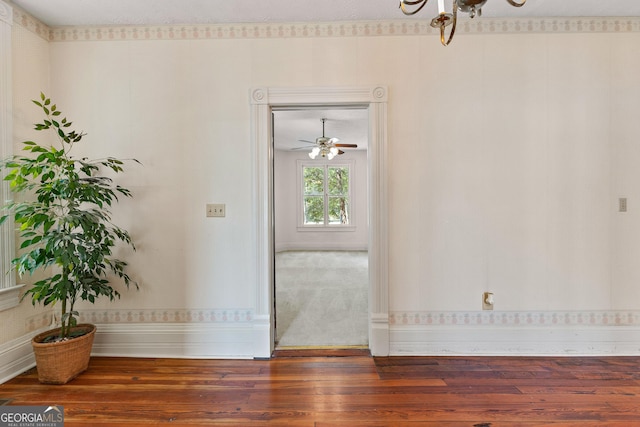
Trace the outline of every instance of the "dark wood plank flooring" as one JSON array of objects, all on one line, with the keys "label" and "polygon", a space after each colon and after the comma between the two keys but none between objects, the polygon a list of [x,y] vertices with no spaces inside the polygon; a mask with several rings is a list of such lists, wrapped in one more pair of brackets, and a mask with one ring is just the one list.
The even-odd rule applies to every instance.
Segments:
[{"label": "dark wood plank flooring", "polygon": [[177,359],[93,358],[88,371],[64,387],[38,384],[35,368],[0,386],[0,399],[11,399],[9,405],[64,405],[65,427],[170,425],[183,426],[234,425],[315,426],[319,427],[338,426],[444,426],[640,426],[640,357],[588,357],[566,358],[490,357],[403,357],[375,358],[353,351],[345,355],[335,352],[309,354],[297,352],[281,353],[271,360],[191,360]]}]

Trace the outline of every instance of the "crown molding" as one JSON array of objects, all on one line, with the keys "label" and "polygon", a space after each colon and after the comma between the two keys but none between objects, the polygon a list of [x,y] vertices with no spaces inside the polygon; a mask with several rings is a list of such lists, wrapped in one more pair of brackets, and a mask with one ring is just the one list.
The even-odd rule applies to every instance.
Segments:
[{"label": "crown molding", "polygon": [[12,3],[13,13],[13,22],[30,31],[47,41],[50,41],[51,28],[28,13]]},{"label": "crown molding", "polygon": [[12,25],[13,15],[11,6],[0,0],[0,22],[4,22],[10,25]]},{"label": "crown molding", "polygon": [[[438,31],[432,28],[426,20],[358,21],[318,23],[274,23],[171,25],[149,26],[49,27],[19,8],[14,7],[13,18],[15,22],[37,34],[46,40],[58,42],[93,41],[170,40],[229,39],[347,37],[406,36],[438,35]],[[480,19],[460,19],[456,33],[479,34],[557,33],[619,33],[640,32],[640,17],[586,17],[584,18],[523,18],[501,19],[484,18]]]}]

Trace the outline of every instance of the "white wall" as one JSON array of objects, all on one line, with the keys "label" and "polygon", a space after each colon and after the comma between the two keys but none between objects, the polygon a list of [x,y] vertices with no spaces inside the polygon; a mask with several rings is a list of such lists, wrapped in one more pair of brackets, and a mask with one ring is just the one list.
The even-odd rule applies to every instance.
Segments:
[{"label": "white wall", "polygon": [[[183,36],[164,27],[146,40],[143,32],[57,31],[50,46],[52,95],[62,110],[89,134],[82,154],[139,158],[144,166],[131,165],[119,181],[132,189],[136,197],[117,208],[115,221],[131,230],[139,251],[127,256],[142,290],[125,292],[119,303],[101,303],[88,311],[95,321],[120,325],[172,322],[241,331],[220,351],[213,341],[175,354],[248,356],[250,321],[255,304],[251,231],[252,172],[249,159],[249,88],[260,86],[338,86],[383,84],[388,86],[389,281],[392,354],[551,352],[639,352],[640,264],[640,228],[638,150],[640,87],[634,72],[640,68],[640,35],[633,25],[609,32],[597,32],[584,25],[582,32],[532,32],[468,34],[461,32],[450,47],[442,48],[434,36],[387,30],[350,32],[350,27],[337,26],[327,33],[280,37],[277,25],[253,37],[252,28],[223,27],[223,36]],[[227,203],[227,217],[220,219],[205,217],[205,203]],[[480,296],[485,289],[495,292],[496,313],[480,312]],[[628,197],[629,213],[615,212],[619,196]],[[525,324],[534,330],[530,342],[520,328]],[[481,336],[490,347],[473,347]],[[551,333],[557,343],[545,347]],[[574,335],[583,340],[572,346]],[[156,354],[170,351],[158,346]]]},{"label": "white wall", "polygon": [[[42,133],[33,130],[33,124],[41,120],[38,109],[30,100],[38,98],[41,91],[48,92],[49,88],[48,42],[32,32],[14,22],[12,30],[13,55],[12,59],[13,73],[13,126],[14,154],[20,154],[23,146],[20,142],[41,137]],[[48,311],[33,307],[29,301],[25,300],[20,306],[10,310],[0,312],[0,322],[3,326],[0,335],[0,344],[20,337],[36,328],[44,326],[42,315]],[[18,282],[28,284],[34,281],[31,277],[17,278]]]},{"label": "white wall", "polygon": [[347,231],[318,231],[300,230],[298,226],[300,213],[298,194],[301,190],[298,184],[300,178],[298,162],[310,160],[306,152],[276,151],[274,158],[274,199],[275,221],[275,251],[294,250],[366,250],[368,246],[367,153],[363,150],[349,150],[339,157],[328,162],[351,162],[352,168],[351,182],[352,186],[352,200],[351,222],[353,228],[349,227]]},{"label": "white wall", "polygon": [[[11,61],[12,69],[12,112],[13,120],[12,127],[14,144],[13,152],[18,155],[23,146],[20,142],[40,137],[41,133],[33,130],[33,124],[40,120],[37,107],[31,103],[31,99],[36,99],[43,90],[46,94],[49,90],[49,43],[33,31],[14,21],[11,31],[12,55]],[[29,300],[24,300],[20,306],[0,312],[0,379],[0,383],[33,365],[34,360],[30,346],[30,339],[37,332],[48,326],[51,320],[50,308],[33,307]],[[17,278],[18,283],[30,284],[36,281],[32,277]]]},{"label": "white wall", "polygon": [[[394,289],[393,310],[478,310],[482,290],[494,291],[497,309],[506,310],[611,309],[611,222],[617,221],[612,183],[611,109],[618,58],[610,51],[622,36],[596,34],[567,34],[500,37],[461,37],[453,50],[443,50],[416,55],[415,69],[426,69],[427,83],[414,92],[410,110],[416,120],[401,127],[391,159],[393,189],[405,188],[405,193],[391,191],[392,235],[404,235],[407,239],[392,238],[391,261]],[[400,119],[405,106],[391,111],[391,125]],[[415,194],[414,209],[408,209],[405,194]]]},{"label": "white wall", "polygon": [[[89,134],[87,152],[94,156],[109,155],[138,158],[145,166],[133,168],[127,180],[137,198],[124,204],[118,217],[139,241],[139,250],[131,259],[132,269],[141,280],[142,291],[128,293],[117,308],[252,309],[250,217],[251,172],[248,160],[248,88],[255,86],[317,86],[385,83],[389,86],[390,312],[478,311],[481,291],[494,291],[498,310],[617,310],[638,293],[628,282],[612,282],[611,277],[633,277],[636,267],[628,265],[619,272],[613,266],[614,226],[635,216],[633,194],[628,194],[631,211],[625,215],[615,212],[617,166],[612,155],[630,162],[634,153],[619,145],[613,134],[634,135],[634,120],[616,120],[617,113],[630,115],[640,105],[639,86],[619,85],[616,74],[638,66],[619,45],[632,47],[639,37],[634,34],[537,34],[462,36],[446,50],[429,37],[377,37],[53,42],[51,46],[52,83],[57,100]],[[227,203],[226,219],[206,219],[203,208],[207,202]],[[417,78],[398,79],[410,70],[423,70]],[[617,95],[627,91],[625,103]]]}]

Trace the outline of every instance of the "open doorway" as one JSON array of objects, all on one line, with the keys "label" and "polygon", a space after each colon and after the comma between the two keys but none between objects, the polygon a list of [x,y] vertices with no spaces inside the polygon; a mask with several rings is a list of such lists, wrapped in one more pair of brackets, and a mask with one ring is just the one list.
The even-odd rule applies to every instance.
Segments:
[{"label": "open doorway", "polygon": [[274,163],[273,168],[273,184],[275,271],[274,285],[275,339],[277,348],[368,346],[369,323],[368,216],[368,111],[364,105],[338,108],[282,108],[273,110]]},{"label": "open doorway", "polygon": [[258,87],[249,89],[251,121],[250,135],[251,145],[251,164],[254,175],[252,214],[255,221],[252,228],[255,264],[252,268],[255,282],[254,293],[255,302],[252,318],[253,341],[253,358],[270,358],[275,348],[274,259],[273,170],[272,111],[293,106],[301,107],[334,106],[346,107],[357,106],[367,106],[369,120],[367,157],[368,163],[368,212],[369,239],[368,258],[369,280],[369,350],[373,356],[388,356],[390,346],[388,276],[389,261],[388,238],[387,151],[387,89],[383,86],[320,87]]}]

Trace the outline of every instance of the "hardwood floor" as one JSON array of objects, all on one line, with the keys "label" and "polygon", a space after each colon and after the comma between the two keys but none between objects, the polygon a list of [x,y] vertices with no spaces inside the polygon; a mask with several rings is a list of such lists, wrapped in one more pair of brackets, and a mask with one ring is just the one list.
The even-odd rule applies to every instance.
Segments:
[{"label": "hardwood floor", "polygon": [[282,352],[271,360],[203,360],[112,358],[93,358],[87,371],[66,386],[39,385],[34,369],[0,386],[0,399],[11,399],[10,405],[64,405],[65,427],[174,425],[179,426],[223,425],[328,426],[476,426],[640,426],[640,357],[525,358],[521,357],[407,357],[371,358],[360,350],[352,350],[345,354],[333,351],[316,353]]}]

